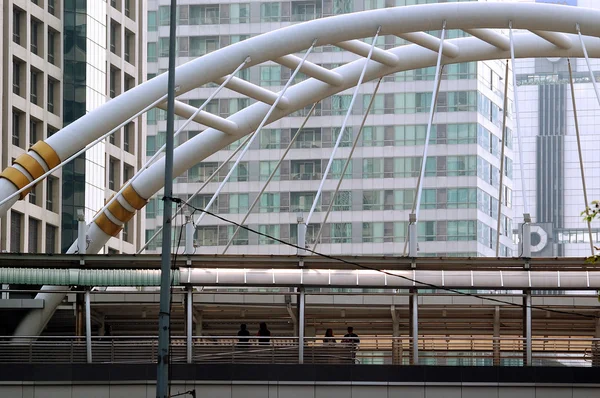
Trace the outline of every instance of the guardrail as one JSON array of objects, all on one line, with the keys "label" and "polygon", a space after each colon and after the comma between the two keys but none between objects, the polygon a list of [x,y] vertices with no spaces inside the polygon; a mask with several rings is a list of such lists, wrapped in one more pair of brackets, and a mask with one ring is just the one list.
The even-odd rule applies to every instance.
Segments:
[{"label": "guardrail", "polygon": [[[247,342],[240,342],[237,336],[214,337],[208,336],[195,336],[190,358],[187,357],[186,337],[173,337],[171,341],[171,360],[175,363],[186,363],[294,364],[299,362],[298,337],[272,337],[267,341],[260,341],[254,336]],[[419,364],[437,366],[524,366],[524,339],[507,337],[497,338],[456,336],[452,337],[420,337],[418,344]],[[335,337],[328,342],[321,338],[305,338],[303,364],[356,364],[371,365],[386,364],[405,365],[414,364],[411,337],[360,337],[360,340]],[[9,337],[0,338],[0,363],[88,363],[85,337],[44,337],[23,341],[11,341]],[[600,366],[600,339],[568,338],[532,338],[532,366],[574,366],[581,367]],[[156,363],[158,340],[154,336],[112,337],[94,337],[92,341],[92,363]]]}]

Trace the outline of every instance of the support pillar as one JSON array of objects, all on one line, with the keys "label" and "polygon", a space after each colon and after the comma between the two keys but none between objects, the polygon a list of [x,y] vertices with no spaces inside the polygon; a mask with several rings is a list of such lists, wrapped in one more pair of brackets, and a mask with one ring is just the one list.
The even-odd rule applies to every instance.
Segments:
[{"label": "support pillar", "polygon": [[403,349],[402,340],[399,339],[400,335],[400,329],[399,318],[398,313],[394,305],[391,306],[392,326],[392,335],[394,339],[392,341],[392,363],[395,365],[401,365],[402,363]]},{"label": "support pillar", "polygon": [[75,335],[82,338],[85,334],[84,327],[85,318],[84,309],[85,304],[84,301],[84,295],[81,294],[81,290],[77,291],[76,290],[75,313]]},{"label": "support pillar", "polygon": [[523,331],[524,345],[523,358],[525,366],[532,366],[532,336],[531,338],[532,330],[532,317],[531,306],[532,302],[530,290],[524,291],[523,304]]},{"label": "support pillar", "polygon": [[203,334],[203,315],[202,311],[196,311],[195,314],[196,320],[195,329],[195,333],[194,331],[195,336],[202,336]]},{"label": "support pillar", "polygon": [[415,213],[411,213],[409,216],[408,238],[409,246],[409,257],[417,257],[418,246],[417,223],[417,218]]},{"label": "support pillar", "polygon": [[[186,312],[186,333],[187,363],[192,363],[193,353],[193,341],[192,337],[193,325],[193,290],[192,286],[188,286],[187,289]],[[186,245],[187,247],[187,240]]]},{"label": "support pillar", "polygon": [[91,329],[91,302],[90,291],[88,287],[85,292],[85,323],[86,345],[87,363],[92,363],[92,352]]},{"label": "support pillar", "polygon": [[298,339],[299,337],[298,346],[299,347],[298,354],[298,358],[299,364],[304,364],[304,351],[305,329],[305,291],[304,287],[299,287],[299,294],[298,298],[299,302],[298,330]]},{"label": "support pillar", "polygon": [[410,313],[410,324],[409,326],[411,342],[410,361],[411,365],[419,365],[418,328],[418,289],[411,289],[409,301]]},{"label": "support pillar", "polygon": [[500,309],[497,305],[494,312],[493,335],[493,366],[500,366],[501,362],[501,355],[500,332]]},{"label": "support pillar", "polygon": [[521,257],[526,258],[531,258],[531,217],[529,213],[524,213],[523,215],[524,221],[522,235],[522,253]]}]

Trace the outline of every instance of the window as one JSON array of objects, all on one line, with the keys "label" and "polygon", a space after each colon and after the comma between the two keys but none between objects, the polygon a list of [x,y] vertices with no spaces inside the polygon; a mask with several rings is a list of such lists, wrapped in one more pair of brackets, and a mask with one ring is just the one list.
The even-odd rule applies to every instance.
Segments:
[{"label": "window", "polygon": [[364,158],[363,161],[362,178],[380,178],[384,177],[384,158]]},{"label": "window", "polygon": [[33,70],[32,70],[30,74],[30,102],[37,105],[38,103],[38,77],[39,73]]},{"label": "window", "polygon": [[366,222],[362,224],[362,242],[369,243],[384,243],[384,222]]},{"label": "window", "polygon": [[273,66],[260,66],[260,86],[277,86],[281,85],[281,65],[275,65]]},{"label": "window", "polygon": [[[277,165],[278,161],[260,161],[259,166],[260,170],[259,171],[260,176],[259,176],[261,181],[266,181],[274,170]],[[271,181],[280,181],[280,169],[278,167]]]},{"label": "window", "polygon": [[21,146],[21,117],[22,117],[21,113],[20,113],[15,110],[13,110],[12,117],[12,144],[19,147]]},{"label": "window", "polygon": [[118,185],[118,161],[111,157],[109,161],[109,175],[108,188],[114,191],[116,186]]},{"label": "window", "polygon": [[447,221],[447,241],[475,241],[477,237],[476,221]]},{"label": "window", "polygon": [[124,57],[125,61],[131,64],[134,64],[135,60],[134,54],[133,51],[135,48],[135,36],[132,32],[128,31],[126,31],[125,36],[125,42]]},{"label": "window", "polygon": [[48,2],[48,11],[51,15],[55,15],[55,0],[47,0]]},{"label": "window", "polygon": [[117,54],[117,46],[118,42],[119,30],[118,24],[113,21],[111,21],[110,28],[110,51],[115,54]]},{"label": "window", "polygon": [[[189,169],[189,182],[203,182],[207,181],[210,176],[216,171],[219,166],[218,162],[203,162],[196,165]],[[218,179],[213,179],[214,181]]]},{"label": "window", "polygon": [[261,3],[261,22],[275,22],[280,21],[281,16],[280,11],[280,2],[273,2],[271,3]]},{"label": "window", "polygon": [[247,3],[243,3],[239,4],[230,4],[230,12],[229,23],[234,24],[243,23],[247,23],[251,20],[249,19],[250,15],[250,5]]},{"label": "window", "polygon": [[447,191],[447,208],[451,209],[462,208],[477,208],[477,190],[474,188],[449,188]]},{"label": "window", "polygon": [[46,224],[46,253],[54,253],[56,249],[56,235],[57,227],[54,226],[49,224]]},{"label": "window", "polygon": [[148,11],[147,16],[148,31],[156,31],[158,30],[157,25],[157,12],[155,11]]},{"label": "window", "polygon": [[322,17],[321,16],[321,1],[296,1],[292,3],[292,21],[306,21]]},{"label": "window", "polygon": [[131,18],[132,13],[131,12],[131,0],[125,0],[124,3],[125,13],[126,17]]},{"label": "window", "polygon": [[[246,230],[242,228],[240,228],[234,238],[232,242],[233,245],[248,245],[248,230]],[[226,229],[227,237],[227,241],[229,241],[233,235],[237,227],[229,225],[230,226],[221,226],[218,228],[228,228]]]},{"label": "window", "polygon": [[134,173],[134,169],[132,166],[125,164],[124,163],[123,176],[123,181],[126,182],[133,177]]},{"label": "window", "polygon": [[230,177],[229,181],[234,182],[243,182],[248,181],[248,162],[239,162],[238,165],[233,171]]},{"label": "window", "polygon": [[477,156],[447,156],[447,170],[448,176],[473,176],[477,174]]},{"label": "window", "polygon": [[48,88],[47,93],[48,97],[47,110],[52,113],[55,113],[55,105],[54,107],[55,101],[55,81],[49,79],[48,82]]},{"label": "window", "polygon": [[[290,212],[296,213],[297,212],[305,212],[309,211],[314,201],[317,192],[290,192],[290,201],[291,205]],[[319,211],[320,207],[318,203],[315,211]]]},{"label": "window", "polygon": [[39,232],[39,227],[40,221],[33,218],[29,217],[28,230],[28,253],[38,253],[39,242],[38,238]]},{"label": "window", "polygon": [[17,61],[13,61],[13,93],[17,95],[21,95],[21,69],[22,65],[21,63]]},{"label": "window", "polygon": [[147,45],[147,61],[150,62],[157,62],[158,60],[157,47],[157,42],[148,42]]},{"label": "window", "polygon": [[37,186],[33,186],[35,187],[32,187],[28,195],[29,199],[29,203],[36,205],[37,205],[37,196],[38,198],[37,191]]},{"label": "window", "polygon": [[279,149],[281,146],[281,129],[265,129],[261,131],[260,142],[260,149]]},{"label": "window", "polygon": [[204,25],[219,24],[219,4],[208,4],[206,5],[190,5],[189,14],[189,24],[194,25]]},{"label": "window", "polygon": [[383,191],[363,191],[363,210],[384,210]]},{"label": "window", "polygon": [[196,57],[201,56],[216,50],[219,48],[219,36],[196,36],[194,37],[190,37],[189,42],[189,56]]},{"label": "window", "polygon": [[21,17],[23,14],[23,12],[15,8],[13,10],[13,40],[16,44],[20,44],[21,42]]},{"label": "window", "polygon": [[131,122],[126,125],[124,129],[123,144],[123,148],[126,152],[130,153],[134,153],[133,143],[134,139],[133,137],[134,131],[134,124],[135,123]]},{"label": "window", "polygon": [[21,248],[22,226],[23,214],[15,211],[11,211],[11,219],[10,242],[10,251],[14,253],[21,253]]},{"label": "window", "polygon": [[280,225],[259,225],[259,232],[265,235],[259,235],[259,244],[265,244],[270,245],[275,244],[279,244],[279,242],[273,238],[280,239]]},{"label": "window", "polygon": [[417,223],[417,227],[418,241],[436,241],[436,221],[421,221]]},{"label": "window", "polygon": [[276,213],[280,212],[280,193],[263,193],[260,199],[259,211],[262,213]]},{"label": "window", "polygon": [[319,179],[321,176],[321,160],[291,160],[291,179],[296,180],[308,180]]},{"label": "window", "polygon": [[29,146],[33,146],[38,140],[38,122],[32,118],[30,119],[29,128]]},{"label": "window", "polygon": [[[318,148],[322,147],[322,142],[321,129],[316,128],[308,129],[305,128],[299,132],[294,144],[295,148]],[[296,135],[297,130],[293,130],[293,135]]]},{"label": "window", "polygon": [[156,136],[147,136],[146,141],[146,156],[153,156],[156,152]]},{"label": "window", "polygon": [[244,213],[248,210],[249,206],[249,194],[229,194],[229,213],[237,214],[238,213]]},{"label": "window", "polygon": [[352,223],[331,223],[331,239],[330,243],[351,243],[352,235]]},{"label": "window", "polygon": [[119,75],[119,71],[111,67],[110,72],[110,83],[109,81],[110,87],[109,92],[110,98],[114,98],[116,95],[117,87],[117,83]]},{"label": "window", "polygon": [[[344,169],[347,159],[334,159],[331,165],[330,171],[327,179],[339,179],[342,177],[342,173]],[[352,160],[350,160],[347,167],[343,177],[347,179],[352,179]]]},{"label": "window", "polygon": [[[352,198],[351,191],[338,191],[335,198],[332,208],[333,211],[347,211],[351,210],[352,206]],[[323,205],[328,207],[331,202],[331,197],[333,194],[333,192],[323,192],[323,196],[322,203]]]},{"label": "window", "polygon": [[49,28],[48,33],[48,62],[54,65],[56,65],[55,54],[55,50],[57,33]]},{"label": "window", "polygon": [[40,28],[40,23],[35,20],[31,20],[31,24],[30,29],[31,29],[30,36],[30,48],[32,53],[38,55],[38,35]]}]

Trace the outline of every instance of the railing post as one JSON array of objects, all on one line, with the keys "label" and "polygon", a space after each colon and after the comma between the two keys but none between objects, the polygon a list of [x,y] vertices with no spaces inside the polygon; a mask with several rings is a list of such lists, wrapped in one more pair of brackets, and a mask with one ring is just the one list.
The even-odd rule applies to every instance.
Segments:
[{"label": "railing post", "polygon": [[91,302],[90,291],[88,287],[84,292],[85,298],[85,319],[86,331],[85,329],[86,337],[86,349],[87,363],[92,363],[92,352],[91,329]]},{"label": "railing post", "polygon": [[494,314],[493,337],[493,366],[500,366],[501,362],[501,357],[500,334],[500,307],[496,305]]},{"label": "railing post", "polygon": [[523,321],[524,355],[524,366],[532,366],[532,319],[531,306],[532,302],[530,290],[525,290],[523,300]]},{"label": "railing post", "polygon": [[299,305],[298,328],[298,363],[303,365],[304,361],[304,350],[305,328],[305,291],[304,287],[299,287]]},{"label": "railing post", "polygon": [[411,346],[410,365],[419,365],[418,328],[418,289],[411,289],[409,301],[410,309],[410,330]]},{"label": "railing post", "polygon": [[[193,289],[190,285],[187,289],[186,328],[186,337],[187,359],[187,363],[192,363],[193,349],[192,333],[193,325]],[[186,243],[187,246],[187,240]]]}]

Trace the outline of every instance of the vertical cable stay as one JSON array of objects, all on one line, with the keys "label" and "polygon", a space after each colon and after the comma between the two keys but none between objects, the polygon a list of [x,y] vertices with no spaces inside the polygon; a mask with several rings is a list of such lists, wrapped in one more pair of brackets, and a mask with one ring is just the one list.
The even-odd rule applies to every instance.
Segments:
[{"label": "vertical cable stay", "polygon": [[[441,33],[439,50],[437,59],[433,93],[430,108],[428,123],[424,145],[423,155],[421,161],[421,168],[417,182],[416,193],[413,203],[411,214],[415,214],[415,224],[417,223],[420,206],[420,200],[422,192],[423,178],[424,180],[426,166],[427,156],[431,131],[439,90],[441,85],[443,68],[442,62],[444,41],[445,39],[446,21],[444,21]],[[403,251],[403,256],[406,255],[407,246],[410,238],[410,225]]]},{"label": "vertical cable stay", "polygon": [[[225,167],[234,156],[241,150],[251,137],[252,136],[248,135],[242,144],[235,149],[227,159],[223,162],[217,168],[195,192],[187,200],[187,204],[200,193],[219,173],[221,169]],[[161,226],[154,234],[135,254],[139,254],[143,252],[148,246],[161,232],[163,227]],[[183,209],[182,207],[178,207],[176,211],[171,220],[173,220]]]},{"label": "vertical cable stay", "polygon": [[[158,157],[166,148],[166,144],[164,144],[150,159],[146,161],[143,167],[137,171],[135,175],[121,187],[117,193],[105,204],[103,208],[98,211],[94,217],[92,222],[102,215],[104,212],[117,198],[127,188],[141,175],[143,171],[149,168]],[[205,101],[180,127],[174,134],[174,138],[178,136],[194,119],[208,104],[231,80],[249,61],[247,57],[235,70],[232,74],[229,75],[226,79]]]},{"label": "vertical cable stay", "polygon": [[[316,45],[317,39],[314,39],[311,46],[306,52],[301,61],[296,68],[275,101],[270,107],[267,113],[264,117],[256,130],[251,134],[250,138],[247,142],[242,151],[234,163],[232,167],[213,195],[209,202],[205,207],[204,210],[208,210],[212,205],[231,176],[236,169],[238,165],[243,158],[255,139],[259,134],[280,101],[302,67],[308,56],[312,51]],[[195,225],[198,225],[205,215],[206,213],[202,212],[197,219],[193,221]]]},{"label": "vertical cable stay", "polygon": [[[268,185],[274,177],[284,159],[285,158],[308,121],[317,105],[317,102],[315,102],[309,111],[307,115],[299,128],[293,137],[271,173],[260,191],[250,206],[241,222],[239,224],[243,226],[245,222],[265,191]],[[231,245],[241,226],[237,226],[222,253],[225,254],[228,249]]]},{"label": "vertical cable stay", "polygon": [[590,76],[591,81],[599,104],[600,106],[600,92],[598,88],[595,76],[591,67],[590,61],[585,42],[581,33],[579,24],[576,24],[576,28],[580,41]]},{"label": "vertical cable stay", "polygon": [[506,140],[506,123],[508,111],[508,82],[509,64],[507,59],[505,66],[505,83],[504,88],[503,117],[501,141],[500,170],[500,177],[498,195],[498,211],[497,226],[496,243],[495,256],[499,257],[500,241],[500,233],[502,214],[503,187],[505,156]]},{"label": "vertical cable stay", "polygon": [[[585,204],[585,213],[589,218],[589,205],[585,177],[583,160],[580,135],[579,128],[575,94],[574,86],[571,63],[570,58],[568,58],[569,77],[571,93],[575,127],[579,160],[580,171],[581,175],[582,184],[584,200]],[[587,223],[590,245],[591,255],[594,255],[594,242],[592,237],[591,220],[588,218]]]},{"label": "vertical cable stay", "polygon": [[525,178],[523,162],[523,150],[520,136],[521,132],[520,123],[520,118],[519,103],[517,82],[515,56],[514,43],[512,20],[509,23],[509,32],[510,46],[513,87],[516,124],[516,132],[515,137],[519,155],[519,162],[521,182],[521,189],[523,201],[524,211],[525,214],[530,214],[528,205],[527,196],[525,189]]},{"label": "vertical cable stay", "polygon": [[308,225],[317,205],[321,193],[329,171],[333,162],[335,154],[338,148],[346,128],[346,125],[350,115],[360,87],[364,79],[365,73],[371,59],[377,39],[381,30],[381,25],[377,30],[377,31],[372,43],[367,57],[356,86],[347,111],[337,138],[322,178],[314,200],[308,215],[305,221],[305,225]]},{"label": "vertical cable stay", "polygon": [[335,190],[331,198],[328,208],[322,221],[318,232],[315,238],[315,242],[312,250],[316,251],[323,229],[327,221],[329,215],[334,205],[335,199],[340,187],[348,167],[352,159],[353,154],[355,150],[359,140],[368,116],[375,99],[375,95],[377,94],[382,78],[380,78],[377,83],[363,118],[358,132],[356,136],[348,158],[345,163],[343,168]]},{"label": "vertical cable stay", "polygon": [[132,116],[107,133],[96,139],[79,151],[69,157],[53,168],[49,170],[36,179],[35,179],[0,202],[0,206],[7,202],[24,191],[39,183],[42,180],[74,159],[111,135],[118,130],[123,127],[136,118],[142,115],[164,101],[167,97],[167,93],[157,100]]}]

